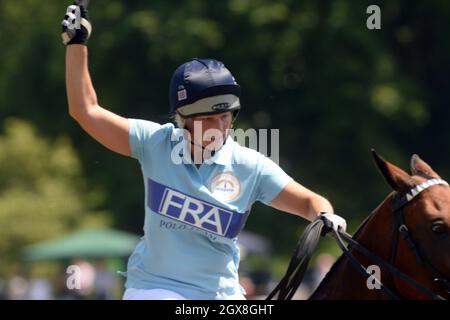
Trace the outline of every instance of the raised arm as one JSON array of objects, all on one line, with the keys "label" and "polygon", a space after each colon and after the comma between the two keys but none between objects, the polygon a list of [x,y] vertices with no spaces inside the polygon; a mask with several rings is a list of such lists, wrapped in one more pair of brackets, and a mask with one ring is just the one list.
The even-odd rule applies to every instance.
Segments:
[{"label": "raised arm", "polygon": [[67,46],[66,59],[66,85],[69,109],[69,113],[81,126],[84,130],[96,140],[109,149],[125,156],[130,156],[131,154],[128,137],[128,120],[103,108],[98,105],[96,94],[91,81],[88,69],[88,51],[86,46],[74,44]]},{"label": "raised arm", "polygon": [[[78,29],[74,29],[77,16],[80,12],[76,6],[70,6],[63,22],[63,40],[67,44],[66,57],[66,86],[69,109],[69,113],[81,126],[86,132],[96,140],[109,149],[125,156],[130,156],[131,152],[128,137],[129,128],[127,119],[111,112],[99,106],[94,88],[89,74],[88,65],[88,51],[86,43],[90,33],[90,25],[88,21],[86,8],[81,8],[81,17],[85,20],[78,24]],[[73,31],[70,32],[71,26]]]}]

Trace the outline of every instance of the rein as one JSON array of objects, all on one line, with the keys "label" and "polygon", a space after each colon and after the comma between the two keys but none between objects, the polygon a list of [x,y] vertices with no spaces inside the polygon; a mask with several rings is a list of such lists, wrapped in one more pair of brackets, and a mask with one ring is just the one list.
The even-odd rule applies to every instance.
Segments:
[{"label": "rein", "polygon": [[290,300],[300,285],[304,277],[308,264],[321,236],[324,229],[325,223],[330,221],[327,220],[317,219],[309,224],[306,228],[299,240],[297,246],[287,269],[286,273],[274,290],[269,294],[266,300],[271,300],[278,293],[277,300]]}]

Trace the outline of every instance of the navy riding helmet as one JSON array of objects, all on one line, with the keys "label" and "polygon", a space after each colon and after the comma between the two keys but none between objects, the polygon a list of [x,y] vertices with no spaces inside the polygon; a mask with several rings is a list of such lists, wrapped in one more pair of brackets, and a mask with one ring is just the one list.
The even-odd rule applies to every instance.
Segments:
[{"label": "navy riding helmet", "polygon": [[222,62],[212,59],[204,59],[194,58],[181,65],[177,69],[172,77],[170,84],[170,98],[171,114],[179,113],[182,117],[187,117],[195,115],[206,115],[232,111],[235,116],[240,108],[240,103],[239,99],[240,93],[240,87],[231,73]]}]

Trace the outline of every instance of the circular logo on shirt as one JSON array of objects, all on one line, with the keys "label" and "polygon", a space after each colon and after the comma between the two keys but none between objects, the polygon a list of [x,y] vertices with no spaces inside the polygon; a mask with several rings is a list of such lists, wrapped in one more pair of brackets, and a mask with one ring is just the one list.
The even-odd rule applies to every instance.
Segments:
[{"label": "circular logo on shirt", "polygon": [[210,192],[220,200],[227,202],[231,201],[238,197],[240,193],[240,184],[238,179],[230,172],[225,172],[217,175],[213,178],[210,185]]}]

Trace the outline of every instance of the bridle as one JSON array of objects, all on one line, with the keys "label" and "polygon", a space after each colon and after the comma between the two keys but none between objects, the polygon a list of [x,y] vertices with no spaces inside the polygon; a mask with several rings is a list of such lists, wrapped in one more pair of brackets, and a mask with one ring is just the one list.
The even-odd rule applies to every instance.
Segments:
[{"label": "bridle", "polygon": [[[366,269],[354,256],[349,249],[353,249],[388,270],[392,275],[396,276],[417,289],[432,299],[439,300],[445,300],[444,298],[405,274],[394,266],[397,252],[398,239],[400,235],[405,239],[419,263],[427,267],[434,281],[443,287],[446,291],[450,293],[450,281],[439,272],[429,261],[425,260],[418,247],[415,243],[405,223],[404,216],[404,207],[410,203],[418,194],[432,186],[437,185],[449,186],[447,182],[441,179],[430,179],[416,186],[406,193],[395,192],[393,196],[392,209],[394,213],[394,226],[390,260],[387,262],[354,240],[351,235],[341,231],[337,232],[331,227],[331,222],[322,216],[317,219],[307,226],[299,241],[286,273],[279,283],[266,299],[270,300],[276,295],[278,300],[287,300],[292,298],[304,277],[309,261],[321,235],[332,233],[343,253],[348,259],[351,264],[365,277],[371,277],[380,288],[382,290],[393,299],[400,300],[399,295],[395,293],[370,273]],[[375,213],[375,211],[363,221],[356,234],[365,226]],[[349,248],[346,247],[345,242],[349,243]]]},{"label": "bridle", "polygon": [[437,268],[432,263],[425,259],[419,248],[414,241],[407,226],[406,227],[404,216],[404,209],[406,205],[419,194],[430,187],[436,185],[440,185],[449,186],[447,182],[441,179],[430,179],[416,186],[407,193],[403,193],[395,192],[393,195],[392,209],[394,213],[394,221],[393,240],[391,249],[390,264],[394,265],[396,259],[398,240],[401,235],[405,241],[415,257],[418,264],[424,266],[429,272],[432,277],[433,281],[443,287],[446,292],[450,293],[450,281],[439,272]]}]

